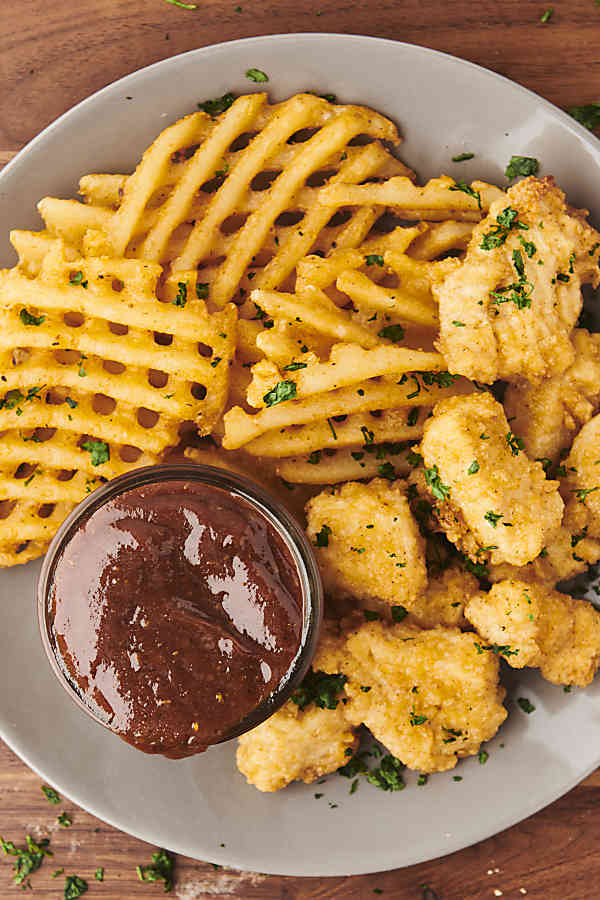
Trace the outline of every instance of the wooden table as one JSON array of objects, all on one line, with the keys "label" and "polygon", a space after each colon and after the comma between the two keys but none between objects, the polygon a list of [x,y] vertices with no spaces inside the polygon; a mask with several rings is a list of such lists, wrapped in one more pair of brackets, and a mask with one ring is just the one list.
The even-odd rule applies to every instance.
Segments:
[{"label": "wooden table", "polygon": [[[443,50],[493,68],[563,106],[600,100],[600,10],[593,0],[572,0],[560,4],[547,24],[539,22],[547,1],[515,0],[453,0],[316,0],[197,0],[198,10],[187,11],[158,0],[4,0],[0,5],[0,164],[4,163],[44,126],[83,97],[123,75],[152,62],[205,44],[278,31],[316,31],[361,33],[407,41]],[[600,896],[600,859],[595,828],[600,827],[600,770],[565,797],[527,821],[487,841],[444,859],[394,872],[346,879],[292,879],[237,872],[178,858],[175,895],[184,900],[203,897],[276,898],[363,898],[375,896],[421,900],[425,883],[432,887],[440,900],[457,900],[500,897],[545,900],[583,900]],[[160,885],[140,884],[134,867],[150,862],[150,847],[107,826],[68,803],[51,807],[41,793],[39,779],[5,747],[0,745],[0,833],[20,844],[26,832],[42,837],[50,827],[54,859],[33,876],[36,897],[62,897],[62,879],[51,880],[51,872],[60,867],[90,880],[89,896],[105,900],[162,895]],[[9,861],[0,859],[0,899],[14,897]],[[57,812],[66,809],[74,822],[70,828],[55,828]],[[96,867],[105,867],[105,883],[93,882]]]}]

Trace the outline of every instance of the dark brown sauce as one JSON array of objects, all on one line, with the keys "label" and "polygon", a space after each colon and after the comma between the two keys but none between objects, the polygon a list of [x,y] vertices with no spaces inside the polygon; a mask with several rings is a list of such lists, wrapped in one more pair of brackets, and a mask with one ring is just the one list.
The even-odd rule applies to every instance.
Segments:
[{"label": "dark brown sauce", "polygon": [[177,758],[193,754],[220,740],[276,689],[288,671],[300,647],[302,628],[302,594],[297,567],[287,546],[266,518],[246,501],[222,489],[191,481],[169,481],[131,490],[105,503],[80,525],[63,550],[57,562],[48,599],[50,636],[61,668],[87,704],[121,737],[143,751]]}]

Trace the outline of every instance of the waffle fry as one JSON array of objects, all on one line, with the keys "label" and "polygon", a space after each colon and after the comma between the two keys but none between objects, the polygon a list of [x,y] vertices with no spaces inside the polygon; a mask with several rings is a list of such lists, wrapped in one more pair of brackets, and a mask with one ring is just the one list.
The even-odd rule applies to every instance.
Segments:
[{"label": "waffle fry", "polygon": [[462,183],[457,184],[451,177],[443,176],[432,179],[421,188],[404,176],[395,176],[380,184],[347,185],[343,184],[326,186],[320,194],[319,202],[329,207],[373,205],[392,207],[406,219],[433,221],[452,219],[463,221],[478,222],[496,199],[504,195],[500,188],[483,182],[474,181],[470,188]]},{"label": "waffle fry", "polygon": [[220,416],[227,396],[229,364],[235,347],[236,310],[232,305],[210,316],[203,301],[189,295],[176,306],[160,302],[155,293],[162,267],[127,259],[69,259],[61,242],[56,240],[42,261],[39,274],[31,279],[17,269],[0,272],[0,370],[5,393],[0,403],[2,463],[0,471],[0,565],[10,565],[39,556],[69,510],[98,484],[131,468],[157,462],[164,451],[179,441],[179,426],[183,420],[195,420],[201,432],[209,432]]},{"label": "waffle fry", "polygon": [[411,468],[406,458],[409,451],[405,448],[386,454],[385,447],[381,446],[376,448],[380,453],[368,455],[363,451],[340,450],[329,456],[323,456],[317,465],[313,465],[310,461],[302,458],[282,459],[276,467],[276,472],[282,479],[295,484],[312,484],[317,485],[336,484],[348,481],[384,476],[392,480],[408,474]]},{"label": "waffle fry", "polygon": [[[350,213],[346,222],[337,223],[329,210],[318,203],[322,183],[359,183],[367,179],[413,174],[378,142],[399,143],[396,127],[384,117],[361,107],[335,105],[313,95],[298,95],[280,104],[268,105],[265,93],[239,97],[226,112],[214,119],[201,112],[191,115],[167,128],[148,149],[132,177],[95,175],[84,177],[79,188],[86,203],[46,198],[38,206],[50,234],[61,236],[80,251],[90,231],[96,234],[94,251],[170,263],[175,284],[180,274],[201,267],[210,290],[210,298],[218,307],[254,287],[277,290],[293,272],[297,262],[313,248],[326,253],[332,245],[353,246],[362,242],[381,211],[370,209]],[[357,135],[368,135],[373,142],[364,146],[349,145]]]}]

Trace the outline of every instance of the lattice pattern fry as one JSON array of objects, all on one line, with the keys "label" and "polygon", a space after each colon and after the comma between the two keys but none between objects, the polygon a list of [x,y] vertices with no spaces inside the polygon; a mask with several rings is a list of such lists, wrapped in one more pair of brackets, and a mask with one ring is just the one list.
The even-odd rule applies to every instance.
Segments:
[{"label": "lattice pattern fry", "polygon": [[230,362],[234,353],[237,312],[231,304],[211,316],[184,281],[175,302],[160,302],[156,285],[163,269],[157,264],[121,259],[70,258],[60,241],[54,241],[33,278],[18,269],[0,271],[0,380],[3,387],[0,414],[0,565],[13,565],[39,556],[71,508],[98,484],[132,468],[158,462],[165,450],[179,442],[179,426],[186,420],[196,421],[201,433],[209,433],[222,412],[227,396]]},{"label": "lattice pattern fry", "polygon": [[[382,211],[375,208],[335,215],[317,203],[323,184],[356,183],[398,175],[412,176],[411,172],[382,146],[381,139],[396,145],[399,141],[395,126],[384,117],[361,107],[335,105],[311,94],[298,95],[280,104],[268,105],[265,93],[239,97],[230,108],[213,120],[203,112],[188,116],[164,131],[146,153],[133,175],[92,175],[82,178],[80,189],[86,203],[47,197],[38,205],[50,234],[60,236],[81,252],[137,257],[171,265],[173,282],[177,284],[179,273],[201,268],[203,282],[209,286],[209,299],[218,306],[244,296],[252,287],[281,288],[292,275],[297,261],[311,251],[327,252],[332,246],[355,246],[363,241]],[[24,242],[17,232],[14,243]],[[363,136],[372,142],[363,145]]]}]

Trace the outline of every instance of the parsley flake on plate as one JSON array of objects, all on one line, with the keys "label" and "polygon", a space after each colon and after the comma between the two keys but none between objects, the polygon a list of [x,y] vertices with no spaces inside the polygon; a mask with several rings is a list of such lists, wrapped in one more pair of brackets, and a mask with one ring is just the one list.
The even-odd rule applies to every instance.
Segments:
[{"label": "parsley flake on plate", "polygon": [[473,158],[475,154],[470,152],[465,152],[452,157],[452,162],[456,163],[469,160]]},{"label": "parsley flake on plate", "polygon": [[506,178],[513,179],[520,176],[527,176],[536,175],[539,169],[539,161],[535,158],[517,155],[513,155],[510,160],[505,171]]},{"label": "parsley flake on plate", "polygon": [[266,73],[256,68],[251,68],[246,71],[245,76],[248,79],[256,83],[264,83],[269,81],[269,78]]},{"label": "parsley flake on plate", "polygon": [[529,698],[519,697],[517,701],[520,708],[527,714],[531,714],[537,708],[527,699]]},{"label": "parsley flake on plate", "polygon": [[441,481],[437,465],[435,465],[431,468],[425,468],[425,477],[426,483],[430,489],[433,496],[437,499],[443,501],[447,500],[450,495],[450,488]]},{"label": "parsley flake on plate", "polygon": [[578,106],[573,106],[567,109],[567,112],[581,124],[585,127],[592,131],[596,130],[600,125],[600,103],[596,102],[591,103]]}]

